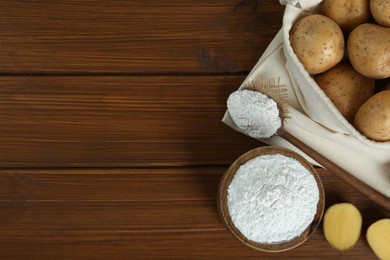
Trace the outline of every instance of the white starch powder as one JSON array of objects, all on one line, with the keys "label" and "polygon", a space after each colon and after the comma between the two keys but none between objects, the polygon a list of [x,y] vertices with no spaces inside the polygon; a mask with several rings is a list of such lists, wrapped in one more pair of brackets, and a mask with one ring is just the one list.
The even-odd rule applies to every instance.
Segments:
[{"label": "white starch powder", "polygon": [[240,166],[228,188],[228,209],[234,224],[244,236],[253,241],[267,244],[278,243],[288,241],[302,234],[311,223],[315,216],[319,199],[319,190],[315,179],[311,173],[298,161],[292,158],[279,154],[272,154],[255,157],[244,164]]},{"label": "white starch powder", "polygon": [[244,133],[254,138],[268,138],[274,135],[281,126],[282,122],[280,118],[279,111],[277,103],[266,95],[256,91],[248,90],[237,90],[229,95],[227,102],[228,111],[234,122]]}]

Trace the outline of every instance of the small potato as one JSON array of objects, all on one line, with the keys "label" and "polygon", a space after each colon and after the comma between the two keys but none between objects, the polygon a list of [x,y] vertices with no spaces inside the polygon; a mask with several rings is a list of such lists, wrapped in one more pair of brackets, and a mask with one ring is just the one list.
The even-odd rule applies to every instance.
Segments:
[{"label": "small potato", "polygon": [[385,218],[377,221],[375,223],[371,224],[367,230],[366,235],[367,241],[370,247],[378,258],[379,259],[390,259],[390,220],[389,218]]},{"label": "small potato", "polygon": [[319,75],[315,75],[314,79],[319,86],[334,104],[340,112],[348,121],[352,123],[356,113],[362,104],[370,98],[374,94],[375,88],[375,80],[366,77],[357,72],[348,62],[342,62],[329,70]]},{"label": "small potato", "polygon": [[374,95],[363,104],[359,109],[355,116],[354,124],[355,128],[368,138],[377,141],[383,142],[390,141],[390,90],[384,90]]},{"label": "small potato", "polygon": [[324,0],[321,5],[320,10],[321,14],[325,15],[335,21],[340,27],[343,31],[348,32],[352,31],[356,27],[361,24],[368,22],[370,18],[370,0]]},{"label": "small potato", "polygon": [[390,27],[390,0],[370,0],[370,6],[371,12],[374,18],[377,23],[383,26]]},{"label": "small potato", "polygon": [[295,23],[291,29],[290,34],[290,40],[292,49],[309,74],[316,74],[321,73],[331,68],[341,61],[344,55],[344,39],[343,34],[339,26],[331,19],[325,16],[317,14],[312,14],[302,18]]},{"label": "small potato", "polygon": [[341,251],[351,249],[355,245],[359,238],[361,231],[362,221],[362,217],[360,211],[353,204],[347,203],[339,203],[333,205],[327,209],[324,215],[323,224],[323,229],[326,240],[335,248]]},{"label": "small potato", "polygon": [[347,50],[348,56],[352,65],[358,72],[367,77],[375,79],[382,79],[390,77],[390,28],[383,27],[375,24],[368,23],[357,26],[349,35],[347,41]]}]

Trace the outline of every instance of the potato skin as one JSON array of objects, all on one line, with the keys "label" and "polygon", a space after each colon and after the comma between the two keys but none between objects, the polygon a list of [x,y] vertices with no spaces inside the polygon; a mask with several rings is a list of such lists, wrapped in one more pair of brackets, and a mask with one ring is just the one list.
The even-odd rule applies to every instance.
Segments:
[{"label": "potato skin", "polygon": [[375,24],[365,23],[355,28],[349,35],[347,41],[347,51],[349,59],[352,65],[358,72],[367,77],[375,79],[381,79],[390,77],[390,28],[383,27]]},{"label": "potato skin", "polygon": [[314,79],[319,86],[329,98],[344,117],[352,124],[356,113],[363,103],[369,99],[374,94],[375,88],[375,80],[366,77],[357,72],[348,62],[341,62],[329,70],[319,75],[315,75]]},{"label": "potato skin", "polygon": [[390,27],[390,0],[370,0],[370,9],[372,14],[374,18],[377,23],[383,26]]},{"label": "potato skin", "polygon": [[320,9],[320,13],[330,18],[336,22],[340,27],[343,31],[348,32],[352,31],[356,27],[361,24],[368,22],[370,18],[370,0],[324,0],[321,5]]},{"label": "potato skin", "polygon": [[354,123],[355,128],[368,138],[377,141],[381,142],[390,141],[390,90],[384,90],[374,95],[369,99],[361,106],[356,114],[355,118]]},{"label": "potato skin", "polygon": [[302,18],[295,23],[291,29],[290,34],[290,40],[292,49],[309,74],[316,74],[324,72],[334,66],[341,61],[344,55],[344,36],[339,26],[334,21],[327,17],[319,14],[312,14]]}]

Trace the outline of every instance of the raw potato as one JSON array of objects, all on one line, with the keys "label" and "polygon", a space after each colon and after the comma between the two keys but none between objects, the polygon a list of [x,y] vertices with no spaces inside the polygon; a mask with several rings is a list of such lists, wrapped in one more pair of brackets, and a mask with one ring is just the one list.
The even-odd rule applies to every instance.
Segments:
[{"label": "raw potato", "polygon": [[356,27],[361,24],[368,22],[370,17],[370,0],[324,0],[321,5],[320,12],[324,15],[330,18],[336,22],[340,26],[343,31],[348,32],[352,31]]},{"label": "raw potato", "polygon": [[350,61],[355,69],[364,76],[376,79],[381,79],[390,77],[390,28],[383,27],[375,24],[366,23],[358,26],[351,32],[347,40],[347,50]]},{"label": "raw potato", "polygon": [[362,104],[370,98],[374,94],[375,86],[375,80],[365,77],[359,73],[348,63],[342,62],[329,70],[319,75],[315,75],[314,79],[319,86],[329,98],[344,117],[352,124],[356,113]]},{"label": "raw potato", "polygon": [[370,6],[371,12],[374,18],[377,23],[383,26],[390,27],[390,0],[370,0]]},{"label": "raw potato", "polygon": [[359,238],[361,230],[362,222],[362,217],[359,210],[353,205],[349,203],[341,203],[339,204],[335,204],[328,208],[325,213],[323,223],[323,229],[326,240],[334,247],[339,250],[346,250],[351,248],[355,245]]},{"label": "raw potato", "polygon": [[373,140],[382,142],[386,141],[390,141],[390,90],[384,90],[374,95],[369,99],[361,106],[356,114],[355,118],[354,123],[355,128],[368,138]]},{"label": "raw potato", "polygon": [[381,259],[390,259],[390,219],[382,219],[372,224],[368,229],[366,235],[367,240],[369,245],[374,252],[377,257]]},{"label": "raw potato", "polygon": [[304,17],[297,21],[293,26],[290,32],[290,40],[292,49],[309,74],[317,74],[326,71],[340,62],[344,55],[344,39],[343,34],[339,26],[331,19],[325,16],[317,14],[313,14]]}]

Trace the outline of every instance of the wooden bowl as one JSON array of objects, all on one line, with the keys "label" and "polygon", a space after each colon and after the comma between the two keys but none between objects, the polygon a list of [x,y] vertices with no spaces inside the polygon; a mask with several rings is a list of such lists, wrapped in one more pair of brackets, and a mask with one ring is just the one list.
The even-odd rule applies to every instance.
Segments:
[{"label": "wooden bowl", "polygon": [[[323,216],[325,196],[321,180],[312,165],[303,157],[295,152],[285,148],[272,146],[266,146],[251,150],[239,157],[228,169],[223,176],[220,182],[218,192],[218,208],[221,219],[232,234],[244,244],[254,249],[269,252],[279,252],[289,250],[298,246],[303,243],[308,239],[318,226]],[[230,216],[227,203],[228,188],[236,172],[241,165],[254,158],[261,155],[265,155],[268,154],[280,154],[297,160],[314,176],[319,190],[319,200],[317,206],[317,211],[312,222],[301,235],[287,242],[267,244],[253,241],[245,237],[235,226]]]}]

